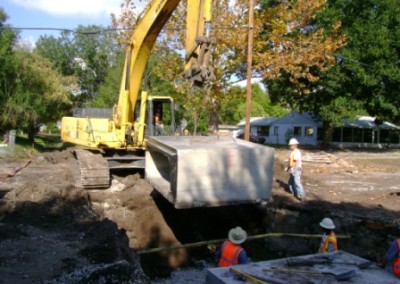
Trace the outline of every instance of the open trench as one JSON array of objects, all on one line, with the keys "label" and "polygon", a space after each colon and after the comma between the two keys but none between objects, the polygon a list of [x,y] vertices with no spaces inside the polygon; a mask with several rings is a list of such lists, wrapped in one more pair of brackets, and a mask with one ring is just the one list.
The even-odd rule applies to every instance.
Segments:
[{"label": "open trench", "polygon": [[[348,192],[346,197],[354,200],[338,202],[332,202],[327,198],[321,198],[323,189],[327,195],[332,191],[324,186],[306,188],[310,197],[307,201],[300,203],[284,192],[281,181],[287,178],[282,172],[284,162],[277,158],[275,162],[273,199],[265,209],[254,205],[245,205],[210,208],[176,209],[165,199],[153,189],[143,177],[143,173],[138,174],[124,173],[113,178],[126,186],[123,191],[103,190],[89,192],[89,199],[93,209],[103,218],[113,222],[126,233],[130,248],[137,250],[210,240],[227,238],[228,230],[239,225],[247,231],[248,235],[255,235],[273,232],[306,234],[322,234],[321,229],[318,224],[323,217],[331,217],[337,227],[336,234],[351,235],[350,239],[339,240],[339,249],[343,250],[373,261],[379,261],[390,243],[399,233],[396,228],[400,222],[400,213],[396,206],[373,206],[367,204],[364,199],[358,197],[363,192]],[[150,279],[168,279],[173,271],[184,268],[204,270],[205,267],[216,266],[215,256],[219,246],[215,245],[140,255],[141,266]],[[244,246],[252,262],[315,253],[318,249],[320,240],[288,237],[255,240],[245,243]],[[317,179],[324,176],[316,175],[310,180],[312,169],[309,164],[309,174],[305,184],[319,184]],[[390,188],[395,181],[395,173],[387,177],[394,180],[385,186]],[[363,175],[349,178],[362,181],[361,177],[372,175],[363,173]],[[393,196],[394,204],[398,203],[398,196]],[[327,169],[335,168],[329,163]],[[340,180],[345,176],[335,175]],[[375,188],[380,195],[380,188]],[[344,165],[338,163],[340,169]],[[349,183],[348,179],[342,182]]]},{"label": "open trench", "polygon": [[[278,184],[287,177],[281,175],[280,164],[276,163],[273,201],[264,209],[252,205],[212,208],[200,208],[178,211],[152,188],[142,175],[129,173],[113,176],[113,185],[111,189],[85,191],[74,186],[74,180],[69,170],[75,163],[68,151],[46,155],[37,158],[19,174],[0,183],[0,247],[7,248],[0,251],[0,271],[6,283],[32,283],[33,278],[38,283],[53,279],[53,283],[72,283],[64,280],[79,274],[82,280],[94,276],[87,269],[94,269],[100,276],[115,275],[121,278],[121,269],[128,269],[124,275],[128,279],[142,274],[137,265],[136,252],[147,248],[168,246],[224,238],[232,227],[241,226],[251,235],[273,232],[311,234],[320,234],[319,221],[324,217],[332,217],[337,227],[337,233],[351,235],[351,239],[339,240],[340,249],[374,261],[378,260],[385,252],[389,244],[398,234],[396,224],[400,224],[399,197],[397,193],[397,172],[387,175],[384,181],[380,174],[376,180],[379,185],[372,191],[346,191],[336,188],[336,192],[342,191],[343,195],[333,195],[335,188],[308,185],[306,189],[309,199],[300,203],[284,191]],[[161,279],[158,283],[181,283],[173,278],[177,271],[201,271],[200,275],[194,273],[186,283],[204,283],[204,270],[216,265],[215,256],[219,245],[210,245],[191,249],[140,255],[141,266],[150,280]],[[252,261],[265,260],[305,254],[316,253],[320,240],[285,237],[250,241],[243,245]],[[362,182],[362,177],[374,178],[362,172],[362,176],[353,174],[334,176],[338,179],[344,177]],[[317,184],[316,180],[307,178],[305,184]],[[148,283],[144,276],[136,283]],[[383,195],[385,188],[394,194]],[[398,161],[394,159],[388,166],[392,167]],[[379,195],[380,199],[368,199]],[[7,166],[14,169],[14,163]],[[321,179],[321,174],[314,177]]]},{"label": "open trench", "polygon": [[[201,208],[186,210],[177,210],[157,193],[153,192],[152,196],[165,221],[171,229],[179,241],[183,244],[207,240],[227,238],[228,230],[239,225],[247,231],[249,235],[263,234],[273,232],[309,234],[322,234],[321,230],[318,224],[323,217],[329,217],[333,219],[337,227],[337,234],[350,235],[350,239],[339,240],[339,248],[343,250],[373,261],[379,261],[385,252],[388,246],[398,233],[395,223],[387,219],[368,218],[365,214],[359,215],[360,211],[365,210],[356,206],[343,210],[343,208],[329,208],[324,203],[318,204],[313,203],[311,207],[303,206],[299,208],[289,208],[292,206],[284,206],[279,202],[269,204],[265,209],[252,205],[212,208]],[[288,237],[270,238],[254,240],[244,243],[244,247],[252,261],[259,261],[308,254],[316,253],[318,249],[320,240]],[[216,266],[215,256],[219,245],[210,245],[186,250],[187,256],[186,260],[182,266],[201,269],[205,266]],[[141,263],[144,271],[151,279],[162,278],[168,278],[173,269],[169,267],[163,260],[168,252],[141,255]],[[172,251],[168,253],[176,253]]]}]

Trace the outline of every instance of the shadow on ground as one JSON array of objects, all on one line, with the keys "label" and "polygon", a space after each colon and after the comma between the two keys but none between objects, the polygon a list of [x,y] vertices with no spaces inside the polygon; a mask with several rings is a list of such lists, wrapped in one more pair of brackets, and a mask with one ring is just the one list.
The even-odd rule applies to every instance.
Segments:
[{"label": "shadow on ground", "polygon": [[[118,228],[117,224],[107,219],[100,220],[89,204],[86,193],[71,186],[49,192],[43,191],[42,195],[38,196],[38,192],[29,192],[30,188],[25,186],[12,191],[0,200],[0,272],[2,276],[0,283],[148,283],[148,279],[141,270],[138,257],[133,250],[129,248],[129,241],[125,231]],[[33,195],[30,201],[28,195]]]}]

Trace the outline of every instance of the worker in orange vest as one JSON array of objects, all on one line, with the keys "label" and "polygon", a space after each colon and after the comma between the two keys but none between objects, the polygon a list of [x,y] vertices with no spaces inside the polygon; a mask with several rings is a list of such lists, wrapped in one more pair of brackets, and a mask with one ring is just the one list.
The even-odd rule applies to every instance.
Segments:
[{"label": "worker in orange vest", "polygon": [[[388,265],[386,264],[391,264],[391,269],[395,276],[399,277],[400,279],[400,239],[397,239],[392,242],[382,262],[378,264],[380,267],[384,268]],[[399,225],[399,229],[400,231],[400,227]]]},{"label": "worker in orange vest", "polygon": [[247,233],[241,227],[237,227],[230,230],[228,234],[228,240],[223,243],[220,250],[217,255],[219,267],[228,267],[233,265],[244,264],[249,263],[247,255],[245,251],[241,245],[246,241],[247,237]]},{"label": "worker in orange vest", "polygon": [[338,250],[337,240],[336,236],[334,232],[335,226],[331,218],[324,218],[319,224],[324,230],[324,234],[322,238],[320,247],[319,252],[320,253],[334,252]]}]

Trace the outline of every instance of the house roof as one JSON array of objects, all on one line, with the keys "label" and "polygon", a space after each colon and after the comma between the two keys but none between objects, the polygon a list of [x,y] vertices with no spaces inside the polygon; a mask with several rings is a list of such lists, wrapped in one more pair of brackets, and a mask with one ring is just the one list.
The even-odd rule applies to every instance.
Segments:
[{"label": "house roof", "polygon": [[[303,113],[301,114],[295,111],[293,111],[285,116],[281,118],[273,117],[250,117],[250,126],[267,126],[283,124],[309,125],[322,125],[311,114],[307,113]],[[343,121],[343,127],[352,127],[359,128],[372,129],[378,127],[381,129],[394,130],[400,130],[400,126],[394,124],[386,121],[379,125],[375,124],[375,118],[370,116],[358,116],[355,120],[351,121]],[[245,118],[236,125],[240,127],[245,125]]]},{"label": "house roof", "polygon": [[386,121],[379,125],[378,126],[375,122],[375,118],[370,116],[360,116],[355,119],[356,120],[350,121],[352,122],[346,121],[344,122],[343,127],[348,127],[365,128],[370,129],[378,127],[382,129],[396,130],[400,129],[400,127],[391,123]]},{"label": "house roof", "polygon": [[387,121],[383,122],[380,126],[379,124],[379,128],[383,129],[387,129],[400,130],[400,127],[396,125],[389,122],[385,122]]},{"label": "house roof", "polygon": [[[268,126],[278,119],[277,117],[251,117],[250,120],[250,125],[253,126]],[[240,126],[244,126],[245,124],[245,119],[243,119],[236,125]]]},{"label": "house roof", "polygon": [[274,125],[281,124],[300,124],[304,125],[305,124],[310,125],[314,125],[319,123],[308,113],[303,113],[301,114],[295,111],[292,111],[292,112],[285,116],[274,121]]}]

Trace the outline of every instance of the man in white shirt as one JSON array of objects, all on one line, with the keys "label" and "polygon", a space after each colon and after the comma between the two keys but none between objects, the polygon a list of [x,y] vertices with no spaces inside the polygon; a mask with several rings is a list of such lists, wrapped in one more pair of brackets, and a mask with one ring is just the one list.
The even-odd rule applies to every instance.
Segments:
[{"label": "man in white shirt", "polygon": [[301,153],[298,147],[299,143],[296,138],[292,138],[289,142],[289,146],[292,151],[290,155],[288,167],[286,169],[290,174],[289,181],[288,181],[290,192],[300,200],[303,200],[305,197],[305,193],[303,187],[301,183],[302,163],[301,158]]}]

